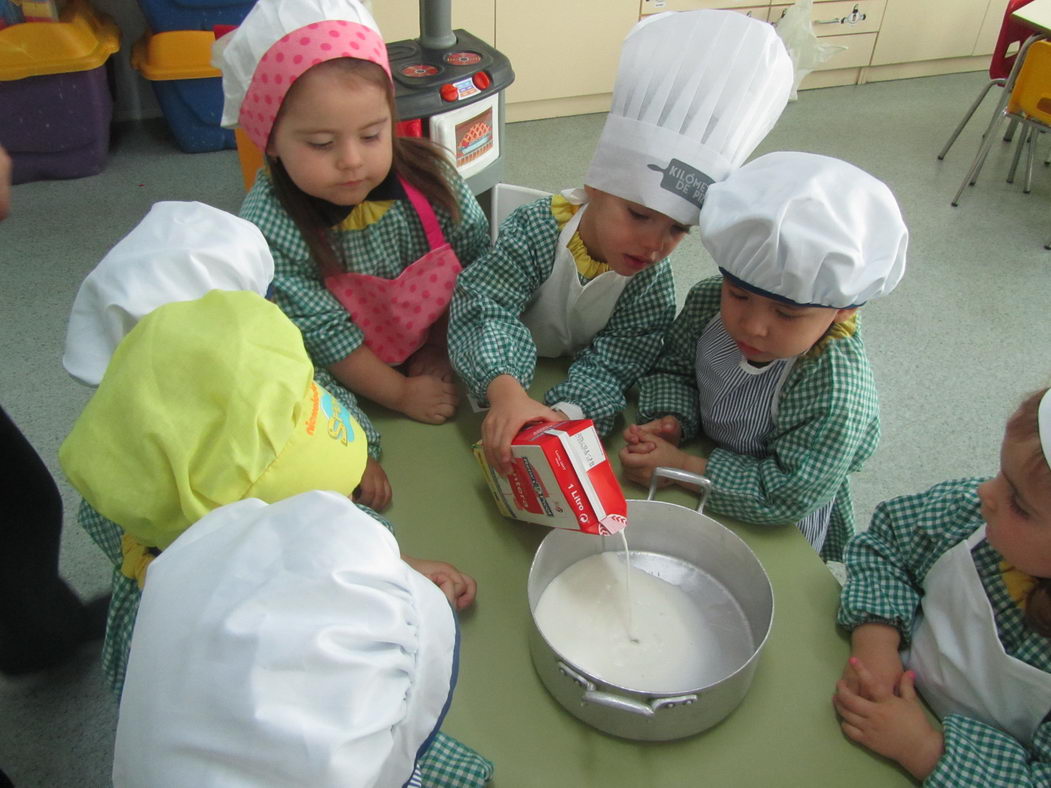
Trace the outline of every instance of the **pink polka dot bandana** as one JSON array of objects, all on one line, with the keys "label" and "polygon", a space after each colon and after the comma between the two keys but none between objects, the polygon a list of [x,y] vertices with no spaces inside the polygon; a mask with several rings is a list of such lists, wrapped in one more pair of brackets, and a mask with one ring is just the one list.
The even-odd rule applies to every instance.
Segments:
[{"label": "pink polka dot bandana", "polygon": [[260,150],[265,150],[280,106],[293,82],[308,69],[322,62],[338,58],[348,57],[378,63],[390,77],[390,70],[385,44],[377,31],[364,24],[343,20],[328,20],[309,24],[282,37],[265,52],[257,65],[241,106],[238,120],[240,125]]}]

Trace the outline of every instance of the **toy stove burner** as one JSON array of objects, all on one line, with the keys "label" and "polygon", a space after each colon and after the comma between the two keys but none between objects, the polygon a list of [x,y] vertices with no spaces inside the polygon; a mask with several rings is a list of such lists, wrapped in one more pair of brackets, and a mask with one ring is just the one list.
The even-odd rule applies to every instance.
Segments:
[{"label": "toy stove burner", "polygon": [[468,51],[460,51],[446,54],[444,57],[445,62],[454,66],[464,66],[475,65],[481,62],[482,57],[479,53]]},{"label": "toy stove burner", "polygon": [[405,76],[411,78],[420,78],[429,76],[433,76],[439,73],[439,69],[435,66],[430,64],[412,64],[401,68],[400,73]]}]

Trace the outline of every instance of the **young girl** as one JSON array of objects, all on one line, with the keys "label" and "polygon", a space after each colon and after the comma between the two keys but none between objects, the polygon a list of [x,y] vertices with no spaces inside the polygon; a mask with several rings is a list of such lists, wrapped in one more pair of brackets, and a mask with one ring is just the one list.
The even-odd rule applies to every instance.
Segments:
[{"label": "young girl", "polygon": [[[836,561],[854,526],[848,478],[875,449],[879,435],[877,394],[859,330],[858,306],[893,289],[904,273],[907,231],[892,193],[883,183],[844,161],[806,153],[772,153],[756,159],[710,189],[700,220],[702,239],[723,274],[694,285],[651,373],[640,381],[638,425],[627,428],[620,458],[627,478],[647,484],[655,467],[668,466],[705,474],[712,482],[710,509],[755,524],[797,524],[814,549]],[[703,432],[716,446],[706,458],[683,452],[678,443]]]},{"label": "young girl", "polygon": [[[869,529],[852,540],[846,551],[847,579],[837,623],[851,631],[852,653],[833,698],[846,736],[897,762],[927,786],[1034,786],[1051,784],[1051,406],[1051,393],[1046,389],[1028,397],[1008,421],[1000,452],[1000,473],[993,479],[962,479],[941,483],[922,493],[890,500],[878,506]],[[942,731],[930,726],[915,690],[941,719]]]},{"label": "young girl", "polygon": [[[625,405],[624,393],[652,363],[676,308],[668,256],[696,221],[706,187],[744,161],[773,125],[786,103],[794,71],[786,50],[770,26],[728,11],[697,11],[648,17],[629,33],[622,50],[611,110],[583,186],[521,207],[502,223],[496,248],[459,277],[450,314],[451,361],[475,399],[491,406],[481,428],[487,461],[505,475],[510,469],[510,441],[527,421],[590,417],[605,434]],[[541,404],[527,395],[537,357],[573,356],[566,380],[547,391]]]},{"label": "young girl", "polygon": [[[244,202],[241,215],[261,227],[276,261],[272,298],[300,329],[316,368],[327,371],[318,380],[351,408],[354,393],[426,423],[440,424],[453,415],[458,400],[447,356],[444,317],[457,272],[489,248],[488,225],[474,197],[441,152],[426,140],[395,137],[394,93],[385,46],[373,19],[357,0],[260,0],[237,29],[216,43],[215,61],[223,73],[225,127],[240,125],[266,156],[267,163]],[[381,507],[389,499],[389,486],[379,463],[371,463],[362,482],[362,503]],[[370,457],[379,457],[379,436],[370,424],[363,424],[370,436]]]}]

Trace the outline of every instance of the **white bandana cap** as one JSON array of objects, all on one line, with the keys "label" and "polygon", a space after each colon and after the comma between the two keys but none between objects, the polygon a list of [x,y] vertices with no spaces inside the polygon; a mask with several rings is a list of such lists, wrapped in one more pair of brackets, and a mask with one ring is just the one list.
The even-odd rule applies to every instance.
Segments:
[{"label": "white bandana cap", "polygon": [[1051,467],[1051,387],[1043,395],[1039,404],[1038,413],[1038,423],[1039,435],[1044,456],[1047,463]]},{"label": "white bandana cap", "polygon": [[801,305],[849,309],[893,291],[905,272],[908,231],[893,193],[884,183],[854,165],[831,157],[799,152],[776,152],[756,158],[710,189],[699,224],[700,238],[722,272],[747,288],[767,296]]},{"label": "white bandana cap", "polygon": [[222,72],[224,103],[221,125],[225,128],[241,127],[261,150],[265,151],[277,113],[286,94],[295,80],[311,67],[327,60],[348,57],[377,63],[390,75],[387,51],[377,24],[366,7],[357,0],[258,0],[241,24],[233,31],[217,40],[213,46],[212,65]]},{"label": "white bandana cap", "polygon": [[458,639],[454,613],[439,587],[404,563],[391,532],[340,494],[313,490],[270,505],[251,498],[216,509],[193,525],[153,561],[148,571],[133,635],[116,736],[113,776],[114,785],[401,786],[412,776],[418,755],[430,742],[448,707],[457,669]]},{"label": "white bandana cap", "polygon": [[585,184],[664,214],[685,225],[696,225],[707,186],[722,180],[747,159],[780,117],[793,86],[794,68],[785,46],[771,25],[732,11],[700,10],[666,13],[645,18],[630,31],[622,47],[611,108],[585,179]]},{"label": "white bandana cap", "polygon": [[212,290],[245,290],[265,295],[274,276],[274,263],[266,240],[255,224],[200,202],[156,202],[141,222],[109,251],[81,285],[73,305],[67,332],[63,366],[75,379],[90,386],[98,386],[116,347],[141,318],[163,304],[197,299]]}]

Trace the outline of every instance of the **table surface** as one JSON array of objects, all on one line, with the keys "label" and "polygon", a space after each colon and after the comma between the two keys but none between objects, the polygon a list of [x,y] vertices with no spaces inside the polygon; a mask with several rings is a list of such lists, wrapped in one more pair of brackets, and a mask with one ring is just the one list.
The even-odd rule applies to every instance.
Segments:
[{"label": "table surface", "polygon": [[1012,12],[1012,18],[1022,22],[1037,31],[1051,33],[1051,0],[1034,0],[1028,4]]},{"label": "table surface", "polygon": [[[549,528],[500,517],[470,447],[479,437],[481,418],[464,401],[454,421],[438,426],[418,424],[374,406],[370,411],[383,435],[384,463],[395,493],[388,513],[405,554],[449,561],[478,579],[477,604],[461,616],[461,670],[451,709],[442,729],[495,761],[494,787],[705,785],[821,786],[848,783],[854,788],[914,784],[903,770],[848,741],[840,731],[831,700],[835,683],[849,654],[849,641],[834,625],[840,586],[795,527],[761,528],[717,518],[741,536],[763,563],[775,591],[775,621],[748,693],[739,707],[718,725],[695,736],[672,742],[647,743],[624,740],[596,731],[569,714],[550,696],[532,668],[528,646],[530,622],[526,583],[533,554]],[[533,392],[536,396],[557,380],[565,364],[541,359]],[[660,491],[659,498],[695,508],[696,498],[682,489]],[[606,446],[617,471],[616,450],[622,445],[619,427]],[[645,498],[646,490],[626,482],[625,491],[629,498]]]}]

